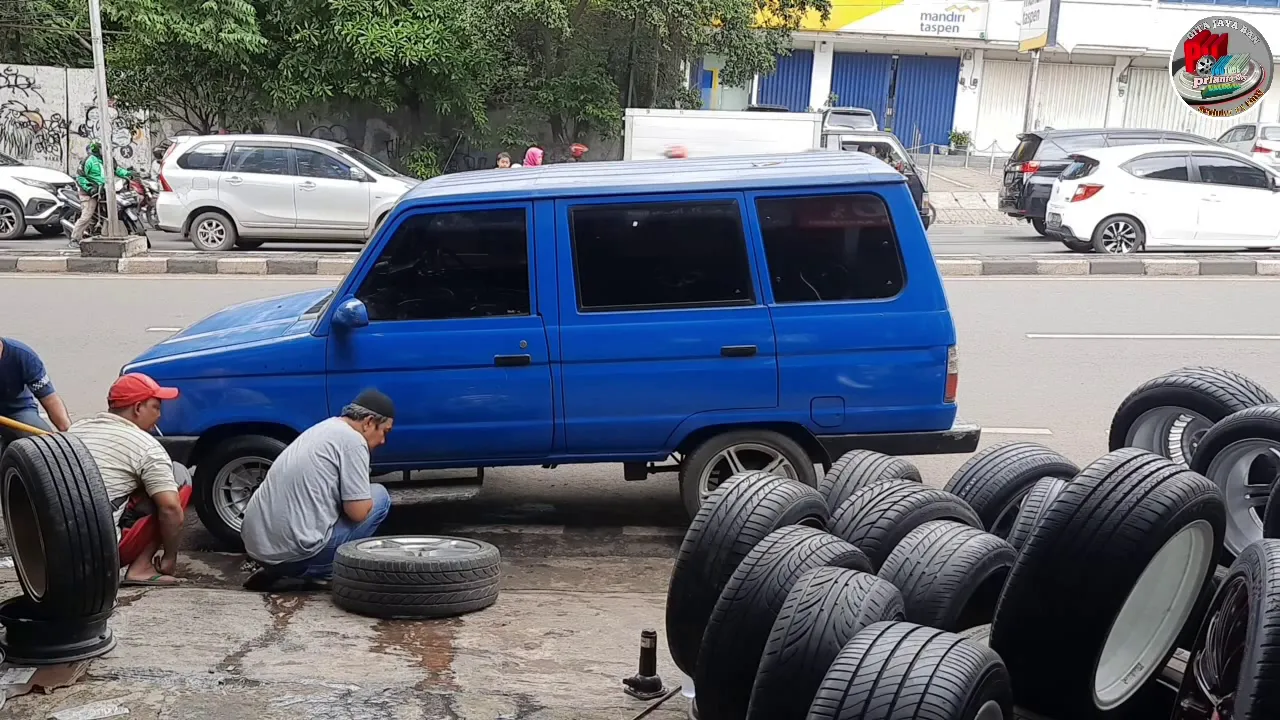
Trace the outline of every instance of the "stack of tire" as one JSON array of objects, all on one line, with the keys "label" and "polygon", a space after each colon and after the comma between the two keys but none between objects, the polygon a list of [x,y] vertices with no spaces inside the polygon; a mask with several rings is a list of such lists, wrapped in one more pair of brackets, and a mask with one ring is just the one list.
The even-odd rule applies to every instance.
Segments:
[{"label": "stack of tire", "polygon": [[101,656],[116,645],[107,623],[115,608],[120,566],[114,516],[98,469],[80,440],[69,434],[54,434],[15,440],[6,446],[0,460],[0,501],[9,544],[23,595],[0,602],[0,624],[6,629],[0,647],[9,662],[24,665],[44,665],[70,662]]},{"label": "stack of tire", "polygon": [[[1013,720],[1013,707],[1055,720],[1129,717],[1181,641],[1193,640],[1209,603],[1204,595],[1224,536],[1223,498],[1211,482],[1184,467],[1140,449],[1119,449],[1081,469],[1049,447],[1015,441],[987,447],[958,470],[943,490],[924,485],[917,469],[905,460],[857,450],[837,460],[816,488],[758,472],[739,474],[712,493],[689,529],[675,564],[667,601],[667,641],[676,665],[695,682],[695,715],[701,720],[832,720],[918,718],[933,720]],[[961,634],[989,623],[987,643]]]}]

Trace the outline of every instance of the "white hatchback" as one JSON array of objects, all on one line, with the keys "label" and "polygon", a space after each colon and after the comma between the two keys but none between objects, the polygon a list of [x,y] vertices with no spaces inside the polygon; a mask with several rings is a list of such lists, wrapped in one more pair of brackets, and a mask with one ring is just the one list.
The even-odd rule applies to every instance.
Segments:
[{"label": "white hatchback", "polygon": [[224,251],[232,248],[253,249],[268,241],[364,241],[371,237],[384,217],[406,191],[418,183],[359,150],[333,142],[306,137],[274,135],[213,135],[177,137],[162,161],[157,202],[158,227],[163,230],[183,233],[199,251]]},{"label": "white hatchback", "polygon": [[1087,151],[1071,155],[1073,161],[1054,184],[1047,208],[1046,224],[1049,236],[1060,238],[1073,251],[1121,254],[1164,248],[1247,249],[1257,250],[1280,246],[1280,175],[1246,155],[1224,148],[1165,144],[1121,146]]}]

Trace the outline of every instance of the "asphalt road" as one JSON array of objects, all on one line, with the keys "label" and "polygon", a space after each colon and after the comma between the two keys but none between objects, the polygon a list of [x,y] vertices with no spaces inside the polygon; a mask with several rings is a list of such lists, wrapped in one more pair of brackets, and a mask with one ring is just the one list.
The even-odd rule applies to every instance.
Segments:
[{"label": "asphalt road", "polygon": [[[1280,367],[1273,362],[1280,338],[1280,319],[1270,310],[1280,305],[1280,283],[1263,279],[1031,279],[969,278],[948,280],[947,289],[959,329],[961,365],[960,416],[985,427],[984,442],[1019,439],[1043,442],[1083,464],[1104,453],[1109,420],[1116,406],[1131,389],[1154,374],[1189,364],[1222,365],[1280,390]],[[0,333],[31,343],[43,356],[74,417],[84,416],[102,407],[106,388],[122,364],[169,332],[228,304],[326,285],[323,281],[301,279],[73,276],[11,277],[0,283],[0,303],[9,311]],[[399,504],[390,521],[397,530],[430,528],[436,523],[645,526],[679,527],[684,520],[673,475],[660,476],[641,482],[624,482],[620,466],[582,465],[554,469],[506,468],[489,471],[483,493],[463,505],[420,507]],[[928,482],[941,486],[965,458],[957,456],[917,458]]]}]

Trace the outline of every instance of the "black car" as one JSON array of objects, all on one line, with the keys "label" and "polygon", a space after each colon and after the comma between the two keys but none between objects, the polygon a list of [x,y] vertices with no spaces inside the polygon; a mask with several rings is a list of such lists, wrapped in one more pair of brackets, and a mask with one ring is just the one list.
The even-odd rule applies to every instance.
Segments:
[{"label": "black car", "polygon": [[920,214],[921,220],[926,229],[933,223],[935,213],[924,186],[921,174],[903,145],[893,133],[875,130],[859,130],[831,127],[823,132],[823,149],[866,153],[884,161],[904,176]]},{"label": "black car", "polygon": [[999,209],[1009,216],[1029,220],[1039,234],[1046,235],[1046,207],[1055,180],[1072,162],[1069,155],[1097,148],[1138,144],[1183,143],[1221,147],[1216,141],[1189,133],[1165,130],[1108,128],[1102,129],[1041,130],[1018,135],[1019,143],[1005,165],[998,202]]}]

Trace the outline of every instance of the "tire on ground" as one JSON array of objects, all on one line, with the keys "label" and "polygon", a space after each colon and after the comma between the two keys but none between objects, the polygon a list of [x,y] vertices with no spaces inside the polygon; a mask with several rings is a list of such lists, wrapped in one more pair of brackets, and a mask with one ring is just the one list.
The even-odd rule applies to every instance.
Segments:
[{"label": "tire on ground", "polygon": [[1002,538],[1008,538],[1019,510],[1019,505],[1030,489],[1039,479],[1047,477],[1069,479],[1079,472],[1079,467],[1059,453],[1037,443],[1015,441],[999,443],[988,447],[973,456],[958,469],[944,488],[969,504],[982,520],[985,530]]},{"label": "tire on ground", "polygon": [[1020,550],[1052,502],[1066,485],[1068,481],[1058,478],[1044,478],[1037,482],[1027,494],[1022,503],[1007,540],[1015,550]]},{"label": "tire on ground", "polygon": [[[701,476],[707,465],[715,460],[720,453],[732,446],[751,443],[769,447],[785,458],[795,471],[799,483],[816,488],[818,481],[813,459],[798,443],[785,435],[771,430],[748,429],[726,432],[712,437],[701,444],[683,459],[680,465],[679,480],[682,500],[690,520],[695,517],[701,505],[706,499],[701,496]],[[747,472],[759,470],[758,468],[743,468]]]},{"label": "tire on ground", "polygon": [[745,720],[805,720],[812,699],[836,656],[856,633],[875,622],[904,620],[904,604],[898,589],[888,582],[868,573],[829,567],[807,571],[795,582],[772,627],[757,670]]},{"label": "tire on ground", "polygon": [[665,624],[668,644],[674,663],[687,675],[692,676],[696,669],[698,653],[707,622],[722,590],[741,561],[755,545],[776,529],[791,525],[804,525],[825,529],[829,514],[825,503],[815,489],[793,481],[760,472],[736,474],[710,494],[693,520],[683,540],[673,568],[666,605]]},{"label": "tire on ground", "polygon": [[831,532],[857,547],[867,554],[874,570],[878,571],[894,548],[907,534],[924,523],[935,520],[954,520],[982,530],[981,519],[964,501],[945,491],[910,481],[893,481],[860,489],[833,512],[830,521]]},{"label": "tire on ground", "polygon": [[[993,717],[1014,718],[1010,675],[1000,657],[990,649],[951,633],[904,622],[880,622],[863,629],[843,648],[830,667],[811,705],[807,720],[852,720],[856,718],[933,718],[949,720],[973,720]],[[874,715],[865,714],[866,708],[875,708]]]},{"label": "tire on ground", "polygon": [[818,489],[831,509],[837,508],[855,492],[864,487],[896,479],[922,481],[920,471],[907,460],[868,450],[853,450],[841,456],[831,467],[819,483]]},{"label": "tire on ground", "polygon": [[15,440],[7,445],[0,461],[0,499],[3,503],[4,521],[21,588],[40,611],[58,617],[92,616],[113,609],[119,586],[119,556],[113,511],[97,466],[81,440],[72,434],[60,433]]},{"label": "tire on ground", "polygon": [[1230,627],[1211,627],[1207,622],[1199,629],[1179,694],[1179,703],[1192,697],[1206,704],[1199,688],[1199,682],[1205,682],[1216,696],[1222,698],[1234,696],[1232,701],[1216,708],[1215,716],[1228,717],[1234,720],[1272,720],[1280,716],[1280,679],[1274,670],[1280,666],[1280,539],[1258,541],[1244,550],[1227,572],[1210,608],[1210,614],[1220,620],[1244,607],[1243,621],[1247,628],[1239,637],[1229,636],[1243,646],[1232,649],[1241,655],[1233,664],[1235,672],[1230,668],[1217,668],[1217,673],[1226,677],[1206,677],[1193,670],[1202,659],[1207,641],[1213,641],[1215,645],[1224,641]]},{"label": "tire on ground", "polygon": [[755,546],[740,563],[718,598],[705,630],[694,675],[701,720],[740,720],[746,715],[756,674],[772,628],[789,593],[801,575],[814,568],[831,567],[868,572],[870,567],[864,554],[855,547],[823,531],[797,525],[776,530]]},{"label": "tire on ground", "polygon": [[881,578],[894,584],[902,593],[907,621],[943,630],[957,632],[991,622],[1001,589],[1018,554],[1007,542],[993,535],[953,521],[932,521],[919,526],[898,543],[879,572]]},{"label": "tire on ground", "polygon": [[421,556],[372,552],[361,547],[375,541],[382,547],[391,547],[399,540],[417,539],[422,536],[388,536],[347,543],[338,548],[333,568],[332,596],[335,606],[351,612],[372,617],[391,619],[415,619],[449,617],[476,611],[492,605],[498,598],[500,577],[500,552],[490,543],[462,538],[435,537],[450,548],[449,554]]},{"label": "tire on ground", "polygon": [[[1265,507],[1274,488],[1276,475],[1280,468],[1280,459],[1266,452],[1255,460],[1245,478],[1241,478],[1231,467],[1235,462],[1220,466],[1220,459],[1227,461],[1238,443],[1265,440],[1280,448],[1280,404],[1273,403],[1253,407],[1232,414],[1218,422],[1201,438],[1191,462],[1190,468],[1214,482],[1226,499],[1228,514],[1222,561],[1227,565],[1246,547],[1264,536]],[[1245,484],[1255,479],[1258,474],[1257,483]]]},{"label": "tire on ground", "polygon": [[[1189,618],[1200,589],[1209,576],[1223,535],[1225,512],[1220,494],[1210,481],[1168,460],[1139,449],[1127,448],[1109,453],[1083,469],[1054,500],[1022,548],[1002,592],[992,625],[991,644],[1011,669],[1018,704],[1031,712],[1081,720],[1110,717],[1154,681],[1173,651],[1177,634]],[[1153,604],[1168,612],[1149,612]]]},{"label": "tire on ground", "polygon": [[1254,406],[1278,402],[1276,398],[1258,383],[1242,375],[1226,369],[1201,366],[1193,366],[1174,370],[1151,379],[1137,387],[1119,405],[1113,417],[1109,433],[1109,449],[1115,450],[1125,447],[1139,447],[1167,458],[1171,456],[1167,439],[1139,438],[1134,435],[1136,423],[1143,414],[1162,407],[1177,407],[1194,411],[1212,423],[1217,423],[1229,415]]},{"label": "tire on ground", "polygon": [[1193,647],[1200,625],[1207,616],[1213,599],[1227,574],[1229,568],[1219,565],[1215,569],[1202,588],[1188,620],[1183,627],[1178,636],[1176,647],[1182,649],[1190,651]]},{"label": "tire on ground", "polygon": [[219,498],[215,497],[214,484],[218,474],[226,465],[240,458],[257,457],[273,462],[287,445],[278,439],[260,435],[248,435],[231,438],[222,442],[198,460],[192,481],[193,491],[192,501],[202,523],[211,534],[229,550],[238,551],[243,549],[239,520],[233,525],[221,517],[218,511]]}]

